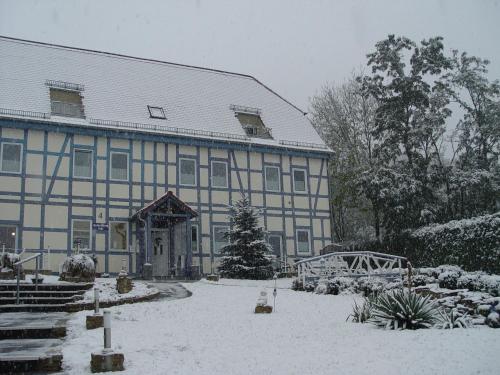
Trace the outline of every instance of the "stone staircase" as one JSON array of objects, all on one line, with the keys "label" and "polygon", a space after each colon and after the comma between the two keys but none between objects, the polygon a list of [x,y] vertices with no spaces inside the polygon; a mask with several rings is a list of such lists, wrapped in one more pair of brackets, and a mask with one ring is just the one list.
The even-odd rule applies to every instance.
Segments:
[{"label": "stone staircase", "polygon": [[93,284],[70,283],[38,284],[38,291],[34,284],[20,283],[19,304],[16,304],[16,283],[0,283],[0,313],[13,312],[47,312],[66,311],[66,304],[80,300],[85,291],[91,288]]},{"label": "stone staircase", "polygon": [[62,340],[66,335],[66,322],[69,317],[67,304],[82,299],[85,291],[92,287],[92,283],[85,284],[79,283],[57,283],[39,284],[37,289],[34,284],[26,283],[20,283],[19,304],[16,303],[16,282],[1,282],[0,287],[0,374],[23,373],[39,373],[56,372],[62,370]]}]

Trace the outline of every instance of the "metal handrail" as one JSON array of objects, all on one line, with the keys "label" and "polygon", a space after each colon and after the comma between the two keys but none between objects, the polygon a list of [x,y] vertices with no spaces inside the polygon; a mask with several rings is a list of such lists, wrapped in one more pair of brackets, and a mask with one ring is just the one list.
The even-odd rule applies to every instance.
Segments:
[{"label": "metal handrail", "polygon": [[39,253],[19,261],[12,265],[17,266],[17,276],[16,297],[16,304],[19,304],[20,296],[19,298],[20,290],[20,270],[21,268],[19,266],[33,259],[36,259],[35,280],[35,291],[38,291],[38,278],[39,262],[39,258],[43,256],[43,253]]}]

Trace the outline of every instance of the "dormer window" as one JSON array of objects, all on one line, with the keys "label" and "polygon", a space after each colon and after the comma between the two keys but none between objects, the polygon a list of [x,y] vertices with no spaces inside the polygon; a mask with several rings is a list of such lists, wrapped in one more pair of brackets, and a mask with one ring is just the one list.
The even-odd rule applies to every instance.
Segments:
[{"label": "dormer window", "polygon": [[272,139],[271,129],[266,127],[262,120],[261,115],[260,109],[255,108],[232,105],[231,104],[230,109],[234,111],[236,117],[239,121],[245,132],[248,137],[255,138],[263,138]]},{"label": "dormer window", "polygon": [[149,106],[148,104],[148,108],[149,112],[151,118],[162,119],[166,119],[165,113],[163,108],[161,107],[153,106]]},{"label": "dormer window", "polygon": [[52,88],[51,86],[50,90],[51,112],[52,115],[68,117],[81,118],[85,118],[84,109],[81,96],[79,91],[59,89],[60,88]]}]

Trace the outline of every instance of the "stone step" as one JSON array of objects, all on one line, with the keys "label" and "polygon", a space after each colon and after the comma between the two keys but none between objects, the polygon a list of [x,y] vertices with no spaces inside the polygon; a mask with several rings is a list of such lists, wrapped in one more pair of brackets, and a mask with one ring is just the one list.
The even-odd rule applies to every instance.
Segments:
[{"label": "stone step", "polygon": [[[76,295],[82,295],[87,291],[82,289],[83,290],[76,290],[72,291],[72,290],[67,291],[65,290],[60,291],[40,290],[37,291],[33,290],[20,290],[20,297],[68,297]],[[16,289],[11,291],[0,291],[0,298],[5,297],[16,297]]]},{"label": "stone step", "polygon": [[15,312],[55,312],[66,311],[66,304],[9,304],[7,305],[0,305],[0,313]]},{"label": "stone step", "polygon": [[63,312],[40,313],[20,312],[14,313],[2,313],[0,321],[0,340],[11,339],[27,339],[50,338],[57,338],[66,336],[66,323],[70,316],[70,314]]},{"label": "stone step", "polygon": [[19,340],[0,340],[0,373],[4,374],[34,372],[56,372],[62,370],[62,355],[61,350],[62,340],[58,339],[23,339]]},{"label": "stone step", "polygon": [[[46,284],[42,283],[38,285],[38,291],[74,291],[87,290],[93,287],[93,283],[58,283]],[[17,288],[16,281],[10,282],[0,282],[0,291],[15,291]],[[25,282],[19,284],[20,291],[35,291],[36,289],[35,284]]]},{"label": "stone step", "polygon": [[[19,297],[19,304],[63,304],[84,298],[80,295],[76,296],[52,297],[42,297],[38,296],[34,297]],[[7,305],[16,304],[16,297],[0,297],[0,305]]]}]

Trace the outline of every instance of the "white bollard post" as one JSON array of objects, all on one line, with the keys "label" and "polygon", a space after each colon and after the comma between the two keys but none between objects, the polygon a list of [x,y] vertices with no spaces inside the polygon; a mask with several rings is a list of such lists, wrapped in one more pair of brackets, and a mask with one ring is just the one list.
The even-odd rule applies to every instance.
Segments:
[{"label": "white bollard post", "polygon": [[95,306],[94,315],[98,315],[99,313],[99,290],[100,289],[96,288],[94,290],[94,296]]},{"label": "white bollard post", "polygon": [[110,352],[112,351],[111,346],[111,314],[109,310],[104,310],[103,313],[104,317],[103,321],[104,329],[104,348],[103,352]]}]

